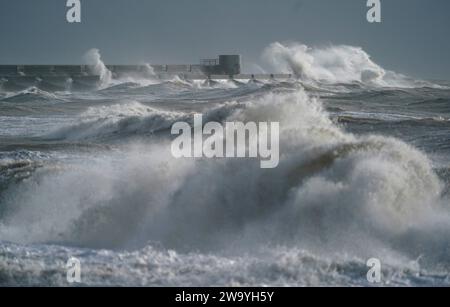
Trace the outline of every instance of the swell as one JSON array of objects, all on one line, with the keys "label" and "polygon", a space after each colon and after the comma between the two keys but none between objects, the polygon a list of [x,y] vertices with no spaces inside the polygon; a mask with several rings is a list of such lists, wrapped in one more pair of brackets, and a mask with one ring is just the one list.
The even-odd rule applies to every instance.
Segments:
[{"label": "swell", "polygon": [[441,116],[431,117],[423,117],[402,115],[390,114],[366,114],[363,113],[351,115],[353,114],[344,114],[336,116],[340,123],[371,124],[382,124],[387,122],[392,124],[405,125],[429,125],[445,127],[450,126],[450,119]]},{"label": "swell", "polygon": [[[135,85],[125,84],[115,86],[101,90],[102,94],[110,95],[116,91],[122,92],[126,89],[127,96],[138,99],[144,97],[145,102],[130,100],[118,101],[107,104],[101,103],[97,106],[91,106],[85,111],[78,115],[74,123],[58,128],[43,137],[44,139],[55,140],[79,141],[86,140],[121,140],[131,137],[146,137],[168,131],[173,123],[177,121],[183,121],[191,123],[194,112],[205,113],[206,120],[223,122],[235,109],[243,107],[247,101],[271,92],[279,92],[294,91],[300,88],[300,84],[266,85],[262,86],[244,85],[234,88],[207,88],[186,90],[186,85],[169,82],[134,88]],[[131,85],[134,89],[129,91]]]},{"label": "swell", "polygon": [[0,100],[0,101],[5,102],[14,103],[35,102],[44,101],[48,102],[53,101],[57,101],[58,99],[57,95],[38,88],[39,87],[31,87],[21,91],[14,93],[10,94]]},{"label": "swell", "polygon": [[[125,140],[129,137],[148,137],[163,132],[168,132],[173,124],[178,121],[192,122],[193,115],[193,111],[168,111],[133,101],[131,102],[125,102],[107,106],[91,107],[79,116],[79,122],[59,129],[47,135],[47,139],[56,140],[74,141],[79,140]],[[206,118],[222,121],[231,112],[240,105],[236,103],[226,103],[217,107],[214,107],[206,112]]]}]

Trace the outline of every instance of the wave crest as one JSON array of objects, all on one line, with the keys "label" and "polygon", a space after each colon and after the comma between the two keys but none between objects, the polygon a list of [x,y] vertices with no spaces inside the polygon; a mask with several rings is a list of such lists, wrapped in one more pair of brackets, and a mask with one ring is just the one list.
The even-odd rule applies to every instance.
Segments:
[{"label": "wave crest", "polygon": [[[161,139],[151,144],[128,148],[124,154],[105,156],[99,161],[86,161],[62,172],[50,175],[42,171],[16,187],[20,193],[13,189],[9,190],[9,200],[14,204],[13,209],[2,217],[0,231],[2,238],[16,242],[63,242],[67,244],[96,247],[117,247],[144,246],[149,239],[178,250],[246,249],[262,243],[300,246],[304,249],[328,255],[349,253],[366,259],[382,253],[384,261],[399,254],[413,261],[422,255],[424,260],[434,258],[433,263],[448,265],[448,257],[443,255],[442,246],[450,246],[448,236],[450,220],[442,185],[426,155],[398,140],[381,136],[355,136],[345,131],[331,120],[318,99],[311,98],[303,91],[285,94],[268,94],[228,108],[220,108],[209,116],[226,120],[279,121],[281,130],[279,167],[272,170],[260,170],[258,161],[241,160],[175,159],[170,155],[170,139]],[[160,117],[165,126],[186,114],[169,114],[169,119],[140,104],[132,104],[125,107],[106,109],[100,124],[113,120],[116,124],[131,117],[146,118]],[[102,113],[100,109],[91,109],[92,115]],[[90,123],[88,131],[95,130]]]},{"label": "wave crest", "polygon": [[284,44],[276,42],[268,46],[263,53],[263,57],[278,70],[290,71],[303,80],[335,84],[342,83],[346,84],[353,83],[359,83],[368,85],[388,87],[401,87],[410,88],[417,87],[436,86],[428,82],[415,80],[391,71],[386,70],[372,60],[369,54],[359,47],[344,45],[330,46],[321,48],[317,47],[312,47],[299,43]]}]

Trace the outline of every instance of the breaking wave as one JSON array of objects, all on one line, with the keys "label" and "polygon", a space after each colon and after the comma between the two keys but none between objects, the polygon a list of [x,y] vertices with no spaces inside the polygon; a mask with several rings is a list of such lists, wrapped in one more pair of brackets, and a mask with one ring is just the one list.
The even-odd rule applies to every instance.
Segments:
[{"label": "breaking wave", "polygon": [[[181,121],[191,122],[193,117],[194,112],[170,111],[159,109],[134,101],[129,101],[110,105],[95,107],[90,107],[79,116],[79,122],[59,129],[47,135],[52,139],[76,140],[91,139],[114,139],[119,140],[127,137],[150,136],[160,132],[168,132],[174,122]],[[219,107],[209,110],[206,115],[209,118],[222,119],[235,108],[239,106],[235,103],[227,103]]]},{"label": "breaking wave", "polygon": [[[294,246],[310,252],[328,256],[350,254],[363,260],[376,256],[393,265],[399,262],[420,260],[420,264],[432,271],[450,267],[448,256],[450,221],[447,199],[443,197],[443,186],[423,153],[398,140],[381,136],[356,136],[345,131],[331,120],[318,99],[309,97],[304,91],[294,93],[270,94],[247,101],[243,107],[229,109],[221,118],[228,120],[265,121],[279,121],[281,126],[280,150],[282,154],[279,167],[273,170],[261,170],[257,162],[246,160],[175,160],[170,153],[170,139],[161,139],[151,144],[128,147],[126,153],[110,154],[94,161],[86,161],[65,170],[50,174],[43,168],[28,180],[9,190],[0,226],[0,235],[3,240],[22,243],[57,243],[96,248],[125,248],[145,246],[149,240],[180,251],[207,250],[244,250],[263,245]],[[140,104],[130,104],[87,111],[103,119],[78,131],[70,129],[76,136],[101,130],[120,131],[129,129],[130,124],[120,128],[121,116],[142,118],[159,124],[144,129],[168,127],[173,120],[183,118],[187,115],[163,114]]]},{"label": "breaking wave", "polygon": [[45,91],[33,86],[27,89],[14,94],[11,94],[0,100],[6,102],[20,103],[25,102],[37,102],[39,101],[54,102],[61,99],[55,94],[50,92]]},{"label": "breaking wave", "polygon": [[106,66],[103,61],[102,62],[100,51],[95,48],[90,50],[84,55],[84,58],[89,67],[94,75],[96,75],[100,76],[100,87],[103,88],[107,86],[111,83],[112,77],[112,73]]},{"label": "breaking wave", "polygon": [[424,81],[415,80],[403,75],[390,71],[386,70],[372,60],[369,54],[364,51],[361,47],[357,47],[344,45],[333,45],[321,48],[317,47],[312,47],[299,43],[284,44],[277,42],[267,47],[263,54],[263,58],[273,65],[278,70],[282,69],[293,73],[298,77],[306,81],[312,81],[331,84],[347,83],[358,83],[369,85],[388,87],[410,88],[421,87],[435,87],[437,85]]},{"label": "breaking wave", "polygon": [[[299,44],[283,45],[275,42],[266,50],[265,57],[283,69],[295,73],[299,80],[240,83],[230,80],[218,82],[192,82],[176,77],[170,80],[155,79],[150,65],[147,76],[127,76],[119,80],[105,66],[97,49],[89,53],[90,63],[102,77],[101,88],[94,87],[95,79],[86,81],[90,91],[60,93],[33,86],[24,91],[1,93],[0,118],[5,130],[1,135],[0,176],[0,285],[66,285],[62,271],[69,255],[83,258],[83,273],[88,285],[122,284],[131,285],[367,285],[365,260],[375,257],[382,261],[385,285],[450,285],[450,226],[448,150],[449,92],[422,81],[413,80],[379,67],[362,48],[347,46],[312,48]],[[259,159],[176,159],[172,157],[170,128],[175,121],[192,122],[194,113],[202,113],[205,121],[280,122],[280,163],[276,169],[261,169]],[[33,104],[37,101],[64,101],[64,104]],[[408,143],[386,135],[397,135]]]}]

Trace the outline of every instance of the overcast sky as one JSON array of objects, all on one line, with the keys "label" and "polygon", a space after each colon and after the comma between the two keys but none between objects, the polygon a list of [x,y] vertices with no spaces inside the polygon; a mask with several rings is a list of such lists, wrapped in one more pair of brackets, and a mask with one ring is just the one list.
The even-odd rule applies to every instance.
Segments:
[{"label": "overcast sky", "polygon": [[450,0],[381,0],[383,23],[370,25],[366,20],[366,0],[82,0],[82,24],[70,24],[66,22],[66,0],[0,0],[0,64],[71,64],[82,63],[83,54],[90,48],[98,48],[106,62],[111,64],[140,63],[197,63],[200,58],[213,57],[218,54],[237,53],[242,54],[246,70],[252,70],[252,63],[258,63],[263,49],[272,42],[298,41],[308,45],[345,44],[360,46],[372,56],[373,60],[385,68],[423,78],[450,79]]}]

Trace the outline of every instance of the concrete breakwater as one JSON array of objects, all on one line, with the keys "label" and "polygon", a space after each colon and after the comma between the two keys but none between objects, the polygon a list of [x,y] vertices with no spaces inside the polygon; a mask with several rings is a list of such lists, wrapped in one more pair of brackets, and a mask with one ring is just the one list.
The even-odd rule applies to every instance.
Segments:
[{"label": "concrete breakwater", "polygon": [[7,90],[17,90],[34,86],[52,89],[83,89],[96,87],[103,77],[102,75],[106,70],[112,79],[118,79],[127,77],[169,79],[178,76],[182,79],[189,80],[214,80],[218,79],[247,80],[285,79],[293,77],[291,74],[241,74],[241,59],[239,55],[221,55],[216,59],[209,59],[201,60],[199,64],[159,65],[106,65],[100,63],[102,69],[95,65],[0,65],[0,88]]}]

